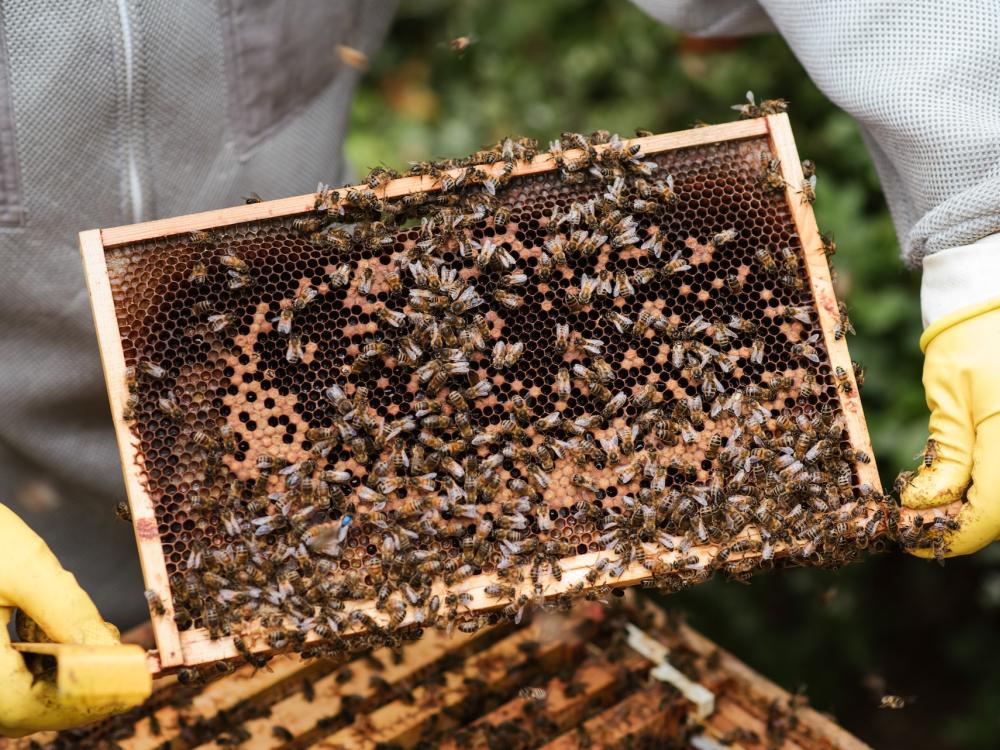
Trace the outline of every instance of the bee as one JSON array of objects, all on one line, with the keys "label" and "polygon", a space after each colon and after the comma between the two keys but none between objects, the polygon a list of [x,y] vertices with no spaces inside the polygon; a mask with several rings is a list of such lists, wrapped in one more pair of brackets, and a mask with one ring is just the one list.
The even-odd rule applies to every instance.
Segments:
[{"label": "bee", "polygon": [[493,293],[493,299],[507,309],[516,309],[520,307],[522,302],[522,298],[515,294],[504,289],[496,289]]},{"label": "bee", "polygon": [[160,397],[157,402],[157,406],[160,412],[164,414],[169,419],[176,422],[183,420],[185,413],[184,409],[178,404],[172,392],[168,392],[166,396]]},{"label": "bee", "polygon": [[864,367],[855,361],[852,361],[852,366],[857,384],[859,389],[864,386],[865,374]]},{"label": "bee", "polygon": [[370,267],[365,267],[361,273],[358,285],[358,292],[363,295],[370,295],[372,284],[374,280],[374,270]]},{"label": "bee", "polygon": [[765,343],[763,339],[754,339],[751,346],[750,361],[751,362],[758,365],[763,364],[765,349]]},{"label": "bee", "polygon": [[815,174],[813,174],[802,182],[802,183],[799,193],[801,197],[801,203],[813,203],[816,198],[815,189],[817,178]]},{"label": "bee", "polygon": [[721,247],[730,244],[736,240],[738,236],[738,231],[735,229],[729,228],[731,229],[725,229],[714,235],[712,242],[717,247]]},{"label": "bee", "polygon": [[856,334],[856,332],[847,313],[846,305],[842,302],[838,302],[839,319],[834,331],[834,339],[839,340],[844,337],[845,333]]},{"label": "bee", "polygon": [[762,187],[769,192],[778,192],[784,189],[786,184],[781,174],[780,162],[776,158],[772,158],[768,152],[762,151],[760,155],[761,170],[759,180]]},{"label": "bee", "polygon": [[301,361],[305,355],[305,350],[302,338],[298,336],[290,336],[288,345],[286,351],[285,357],[288,363],[293,364]]},{"label": "bee", "polygon": [[350,281],[351,269],[349,264],[345,263],[336,268],[329,276],[329,284],[332,289],[341,288],[347,286]]},{"label": "bee", "polygon": [[571,392],[571,383],[569,371],[565,368],[560,368],[557,372],[554,385],[556,393],[562,398],[565,398],[569,396]]},{"label": "bee", "polygon": [[749,119],[786,112],[788,107],[788,102],[783,99],[773,99],[763,100],[759,105],[755,102],[755,98],[753,92],[749,90],[746,93],[746,102],[731,106],[732,109],[738,112],[740,119]]},{"label": "bee", "polygon": [[805,340],[794,344],[791,348],[791,353],[805,358],[817,364],[820,362],[819,353],[815,346],[818,341],[818,334],[813,334]]},{"label": "bee", "polygon": [[153,591],[148,589],[143,592],[151,612],[155,616],[159,616],[161,617],[166,615],[166,609],[160,597]]},{"label": "bee", "polygon": [[548,696],[547,692],[544,688],[538,687],[524,687],[519,690],[518,694],[521,699],[529,702],[538,703],[545,702]]},{"label": "bee", "polygon": [[836,243],[832,234],[820,234],[821,245],[825,255],[829,257],[835,254],[837,248]]},{"label": "bee", "polygon": [[937,444],[933,438],[929,438],[921,455],[922,465],[926,468],[930,468],[937,459],[938,455]]},{"label": "bee", "polygon": [[162,380],[166,375],[166,371],[164,368],[146,360],[140,360],[136,367],[137,372],[143,375],[151,378],[155,380]]},{"label": "bee", "polygon": [[745,286],[744,280],[737,274],[730,274],[725,281],[727,288],[734,294],[738,294],[742,292]]},{"label": "bee", "polygon": [[835,379],[842,391],[846,393],[851,393],[853,389],[847,372],[842,366],[838,366],[835,368],[834,375]]},{"label": "bee", "polygon": [[691,269],[691,265],[682,256],[682,251],[678,250],[667,262],[660,267],[660,272],[665,276],[671,276]]},{"label": "bee", "polygon": [[674,205],[678,201],[678,197],[674,190],[675,184],[673,175],[671,174],[666,176],[663,182],[658,185],[659,193],[659,198],[663,205],[669,207]]},{"label": "bee", "polygon": [[755,254],[755,258],[761,265],[764,270],[768,272],[774,272],[777,268],[777,264],[771,252],[764,248],[759,248]]},{"label": "bee", "polygon": [[207,231],[194,231],[189,234],[188,240],[191,244],[205,246],[213,245],[215,242],[213,235]]}]

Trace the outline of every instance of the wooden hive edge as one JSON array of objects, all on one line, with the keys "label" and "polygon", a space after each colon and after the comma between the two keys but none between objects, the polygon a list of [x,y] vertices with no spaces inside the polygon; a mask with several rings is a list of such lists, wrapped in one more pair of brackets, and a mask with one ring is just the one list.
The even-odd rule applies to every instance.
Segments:
[{"label": "wooden hive edge", "polygon": [[150,613],[158,651],[156,659],[150,661],[150,667],[167,667],[182,664],[184,659],[177,627],[173,618],[173,604],[169,586],[166,565],[153,503],[139,479],[141,460],[136,441],[122,415],[128,395],[125,379],[125,357],[99,229],[80,233],[80,247],[91,304],[104,376],[107,386],[112,417],[145,586],[159,597],[165,608],[163,616]]},{"label": "wooden hive edge", "polygon": [[[100,229],[101,239],[105,250],[133,243],[202,230],[299,214],[315,210],[317,193],[308,194],[129,225]],[[642,145],[644,153],[656,153],[719,142],[764,136],[768,134],[768,125],[763,118],[715,125],[641,138],[627,139],[628,143]],[[416,192],[440,190],[440,180],[425,176],[399,178],[388,183],[383,190],[376,191],[381,198],[392,198]],[[522,176],[551,171],[557,167],[552,156],[540,154],[529,162],[518,162],[510,176]],[[503,162],[492,165],[481,165],[480,168],[499,174],[504,168]],[[443,174],[457,174],[465,168],[446,170]],[[580,151],[567,149],[566,156],[571,157]],[[357,185],[357,189],[365,189],[367,185]]]}]

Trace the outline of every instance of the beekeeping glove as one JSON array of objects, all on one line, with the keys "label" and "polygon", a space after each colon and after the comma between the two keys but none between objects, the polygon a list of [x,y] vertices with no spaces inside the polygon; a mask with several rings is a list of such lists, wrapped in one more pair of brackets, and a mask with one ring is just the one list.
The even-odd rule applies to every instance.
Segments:
[{"label": "beekeeping glove", "polygon": [[[102,620],[95,605],[69,572],[63,569],[44,541],[7,507],[0,505],[0,735],[19,736],[43,729],[60,729],[83,724],[126,709],[141,702],[150,693],[151,681],[141,649],[137,660],[132,647],[100,648],[119,644],[119,634],[114,626]],[[95,680],[92,686],[75,684],[72,690],[62,681],[74,675],[61,675],[58,685],[53,678],[32,674],[21,653],[12,648],[7,628],[16,607],[27,614],[50,639],[60,644],[83,644],[106,656],[110,653],[113,670],[100,672],[107,676],[112,673],[124,678],[119,683],[128,685],[127,697],[108,700],[105,687]]]},{"label": "beekeeping glove", "polygon": [[[959,522],[960,527],[946,536],[947,557],[975,552],[1000,537],[1000,233],[968,245],[943,251],[925,258],[921,297],[926,328],[919,343],[925,355],[923,380],[930,417],[930,453],[920,471],[902,490],[902,526],[921,515],[925,523],[940,515],[949,515]],[[933,555],[933,549],[914,549],[913,553],[925,557]]]}]

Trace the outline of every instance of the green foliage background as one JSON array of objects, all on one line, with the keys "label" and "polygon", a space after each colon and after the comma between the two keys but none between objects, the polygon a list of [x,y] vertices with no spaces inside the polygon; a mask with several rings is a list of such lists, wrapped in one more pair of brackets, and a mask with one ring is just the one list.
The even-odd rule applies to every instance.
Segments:
[{"label": "green foliage background", "polygon": [[[850,342],[851,354],[868,369],[863,397],[883,482],[890,487],[898,470],[911,465],[926,436],[926,412],[920,380],[918,275],[905,270],[878,180],[853,120],[822,97],[779,36],[703,44],[659,25],[629,3],[610,0],[403,0],[387,42],[364,80],[354,104],[348,154],[357,173],[381,163],[398,168],[431,157],[460,156],[508,134],[531,135],[546,143],[563,130],[587,132],[600,127],[630,135],[636,127],[662,132],[733,119],[729,105],[742,99],[744,90],[787,99],[800,154],[818,164],[818,199],[815,206],[820,226],[837,237],[838,293],[847,303],[858,333]],[[1000,650],[995,647],[1000,608],[1000,555],[988,549],[974,558],[951,561],[943,568],[893,553],[837,571],[795,570],[756,578],[750,587],[718,580],[668,599],[698,628],[789,690],[805,684],[814,707],[833,713],[846,727],[878,748],[1000,748]],[[911,700],[901,712],[876,709],[883,682],[886,690]],[[477,39],[462,55],[452,50],[448,41],[469,34]]]}]

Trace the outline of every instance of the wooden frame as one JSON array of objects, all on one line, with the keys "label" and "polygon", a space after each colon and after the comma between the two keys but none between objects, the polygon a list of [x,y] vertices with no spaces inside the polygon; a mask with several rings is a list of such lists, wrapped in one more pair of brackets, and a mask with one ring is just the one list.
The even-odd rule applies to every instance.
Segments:
[{"label": "wooden frame", "polygon": [[[173,620],[172,602],[153,504],[140,482],[142,458],[129,425],[120,417],[127,395],[124,380],[125,360],[104,254],[109,250],[133,243],[229,225],[294,215],[315,210],[316,194],[310,194],[132,225],[82,232],[80,240],[109,397],[146,586],[159,595],[167,612],[152,619],[158,650],[152,664],[163,670],[238,656],[231,638],[212,640],[204,628],[179,632]],[[846,342],[832,335],[839,316],[829,268],[810,203],[801,200],[802,172],[787,116],[783,114],[631,140],[649,154],[710,144],[766,137],[773,155],[779,159],[786,186],[785,195],[802,249],[831,367],[845,370],[851,390],[838,393],[846,428],[853,447],[871,454],[871,447]],[[561,582],[543,575],[546,598],[555,597],[579,584],[590,585],[584,578],[602,553],[588,553],[563,560]],[[395,197],[418,191],[437,190],[441,185],[436,178],[421,176],[396,179],[380,190],[380,196]],[[457,587],[471,595],[470,609],[487,611],[504,605],[485,596],[484,590],[493,580],[488,574],[469,578]],[[597,581],[597,585],[628,586],[638,584],[652,574],[638,562],[631,564],[618,579]],[[556,169],[555,161],[547,154],[540,154],[530,161],[517,164],[512,176],[531,175]],[[879,492],[881,488],[874,462],[856,465],[860,480]],[[703,566],[719,550],[713,545],[691,549]],[[263,639],[244,638],[253,650],[268,650]],[[658,553],[664,562],[672,562],[681,553]],[[379,619],[373,603],[359,607]],[[505,166],[499,163],[482,168],[498,172]],[[788,551],[778,547],[776,555]]]}]

